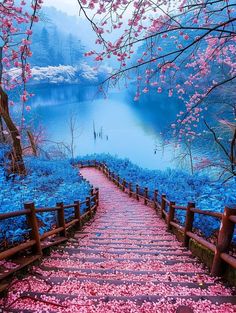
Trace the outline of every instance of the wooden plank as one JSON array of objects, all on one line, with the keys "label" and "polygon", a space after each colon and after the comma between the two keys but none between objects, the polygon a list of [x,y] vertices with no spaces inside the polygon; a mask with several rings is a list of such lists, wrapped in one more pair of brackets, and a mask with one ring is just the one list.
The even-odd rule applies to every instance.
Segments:
[{"label": "wooden plank", "polygon": [[192,254],[188,251],[184,251],[180,254],[173,253],[173,249],[169,252],[165,250],[164,252],[162,251],[151,251],[145,252],[138,250],[134,250],[130,251],[122,250],[111,251],[107,250],[87,249],[87,248],[84,249],[79,247],[75,248],[70,247],[66,247],[62,250],[71,253],[81,253],[96,254],[103,253],[119,255],[128,254],[136,254],[144,256],[146,255],[159,256],[157,255],[172,256],[187,256],[192,257]]},{"label": "wooden plank", "polygon": [[7,219],[21,216],[30,214],[30,210],[19,210],[21,211],[17,211],[6,213],[1,213],[0,216],[0,220],[4,220]]},{"label": "wooden plank", "polygon": [[230,220],[231,221],[236,224],[236,216],[231,215],[229,218]]},{"label": "wooden plank", "polygon": [[10,257],[19,252],[23,250],[25,250],[33,246],[33,244],[34,246],[36,242],[35,240],[31,240],[24,243],[20,244],[19,245],[4,251],[0,253],[0,260],[3,260]]},{"label": "wooden plank", "polygon": [[214,283],[201,283],[187,282],[163,281],[149,280],[151,281],[134,280],[110,279],[104,278],[98,279],[100,278],[87,277],[83,278],[79,277],[48,277],[42,276],[42,279],[55,285],[60,285],[64,283],[62,282],[91,282],[99,284],[109,284],[117,286],[124,285],[146,285],[151,284],[158,285],[160,284],[171,287],[176,287],[180,286],[190,288],[190,289],[195,288],[206,289],[210,286],[214,286]]},{"label": "wooden plank", "polygon": [[[102,275],[109,274],[119,274],[119,273],[123,274],[132,275],[136,275],[139,277],[143,275],[149,275],[147,276],[156,275],[166,275],[166,272],[162,271],[144,270],[136,270],[116,269],[92,269],[94,268],[87,269],[76,267],[58,268],[42,265],[41,264],[41,269],[47,271],[53,271],[58,272],[56,271],[73,272],[78,272],[88,274],[98,274]],[[192,272],[188,272],[184,271],[186,272],[171,272],[171,274],[176,276],[193,277],[200,275],[206,275],[206,273],[202,271]]]},{"label": "wooden plank", "polygon": [[213,252],[215,251],[216,246],[213,244],[209,242],[203,238],[191,232],[187,232],[187,235],[191,238],[195,240],[202,245],[209,249]]},{"label": "wooden plank", "polygon": [[69,239],[65,237],[53,237],[55,238],[51,238],[50,241],[47,242],[47,241],[41,243],[42,249],[44,249],[54,246],[58,245],[67,241]]},{"label": "wooden plank", "polygon": [[73,226],[80,221],[77,219],[73,219],[72,221],[68,222],[65,224],[66,228],[67,229]]},{"label": "wooden plank", "polygon": [[[74,243],[73,241],[73,245],[74,247],[83,248],[96,249],[100,247],[104,247],[104,245],[100,244],[101,245],[89,243],[88,245],[78,244],[80,243]],[[121,246],[120,248],[120,243],[118,243],[118,246],[112,246],[112,249],[117,250],[133,251],[139,249],[140,247],[141,246],[135,247],[127,247],[127,246],[122,248]],[[160,251],[176,251],[176,247],[167,246],[169,247],[163,246],[159,246],[158,249]],[[182,247],[178,247],[178,250],[186,251],[186,248]],[[157,251],[156,249],[153,250]],[[151,251],[153,251],[152,249]]]},{"label": "wooden plank", "polygon": [[[75,261],[83,263],[89,262],[90,263],[104,263],[109,261],[111,259],[105,258],[84,257],[81,258],[76,256],[70,256],[70,260],[73,261]],[[183,263],[183,261],[181,260],[177,260],[159,259],[155,259],[157,260],[152,260],[153,262],[155,261],[161,263],[159,264],[172,265],[180,263]],[[62,254],[60,257],[51,257],[51,260],[60,260],[65,261],[63,260],[68,259],[68,255],[63,256]],[[121,262],[127,262],[127,259],[125,258],[112,258],[112,261]],[[140,258],[129,258],[129,262],[136,263],[140,264]],[[184,263],[193,264],[195,264],[198,262],[195,260],[190,259],[188,260],[184,260]],[[142,258],[143,261],[147,260],[149,258]]]},{"label": "wooden plank", "polygon": [[[9,284],[10,283],[6,283],[2,282],[0,284],[0,294],[8,288]],[[1,313],[1,309],[0,307],[0,311]]]},{"label": "wooden plank", "polygon": [[208,216],[215,217],[221,219],[223,215],[222,213],[217,212],[213,211],[203,210],[196,208],[191,208],[191,210],[192,212]]},{"label": "wooden plank", "polygon": [[175,222],[171,221],[170,224],[170,225],[183,232],[184,232],[184,227],[179,224]]},{"label": "wooden plank", "polygon": [[236,269],[236,258],[226,253],[221,253],[221,255],[220,255],[223,260],[231,266]]},{"label": "wooden plank", "polygon": [[14,268],[7,270],[9,269],[5,269],[4,272],[0,273],[0,280],[2,280],[8,277],[14,273],[18,271],[31,264],[37,260],[40,259],[41,256],[39,255],[36,255],[32,256],[25,256],[10,260],[18,266]]},{"label": "wooden plank", "polygon": [[57,233],[58,233],[63,230],[63,227],[59,227],[57,228],[52,230],[44,233],[40,238],[42,240],[43,240],[47,238],[56,234]]},{"label": "wooden plank", "polygon": [[[219,304],[228,303],[236,305],[236,296],[210,296],[212,295],[206,296],[201,295],[197,296],[180,296],[168,295],[164,296],[154,295],[141,295],[139,296],[86,296],[84,300],[89,300],[99,302],[119,301],[128,302],[126,301],[136,302],[140,304],[147,302],[158,302],[163,299],[167,302],[169,301],[173,303],[173,300],[183,299],[184,300],[201,301],[207,300],[212,303]],[[70,294],[46,293],[29,292],[25,292],[21,295],[27,295],[33,297],[37,299],[42,299],[45,297],[51,297],[62,301],[78,299],[78,297],[83,298],[77,294],[72,295]]]}]

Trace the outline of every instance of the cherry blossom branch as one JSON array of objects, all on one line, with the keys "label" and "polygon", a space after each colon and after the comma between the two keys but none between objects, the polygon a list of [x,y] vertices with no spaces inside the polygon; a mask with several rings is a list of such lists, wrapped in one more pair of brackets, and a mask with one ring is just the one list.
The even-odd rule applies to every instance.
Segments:
[{"label": "cherry blossom branch", "polygon": [[210,127],[208,123],[207,123],[205,119],[204,118],[204,123],[209,131],[212,133],[215,141],[221,148],[224,153],[229,160],[231,160],[230,156],[227,150],[224,146],[220,141],[217,136],[216,133],[212,127]]}]

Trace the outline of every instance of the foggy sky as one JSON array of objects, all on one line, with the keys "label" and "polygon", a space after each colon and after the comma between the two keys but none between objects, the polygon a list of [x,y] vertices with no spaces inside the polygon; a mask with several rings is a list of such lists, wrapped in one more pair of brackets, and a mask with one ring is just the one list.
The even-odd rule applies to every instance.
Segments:
[{"label": "foggy sky", "polygon": [[70,15],[78,15],[79,10],[79,6],[77,0],[44,0],[44,6],[52,6],[60,10],[69,14]]}]

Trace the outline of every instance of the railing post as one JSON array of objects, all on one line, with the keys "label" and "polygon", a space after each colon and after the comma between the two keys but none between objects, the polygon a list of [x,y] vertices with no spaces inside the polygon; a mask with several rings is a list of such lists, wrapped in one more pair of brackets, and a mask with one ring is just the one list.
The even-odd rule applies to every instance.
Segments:
[{"label": "railing post", "polygon": [[89,213],[90,219],[92,216],[91,205],[91,201],[90,197],[86,197],[86,210],[90,212]]},{"label": "railing post", "polygon": [[74,205],[75,211],[75,219],[78,219],[78,226],[79,230],[81,229],[82,225],[81,217],[80,208],[80,201],[74,201],[75,207]]},{"label": "railing post", "polygon": [[30,210],[30,214],[28,216],[28,223],[31,229],[31,234],[30,232],[31,239],[36,241],[34,248],[33,246],[34,253],[38,255],[42,255],[42,251],[40,239],[38,224],[36,216],[36,212],[34,202],[24,203],[24,207],[26,210]]},{"label": "railing post", "polygon": [[117,175],[117,184],[118,188],[120,184],[120,177],[121,176]]},{"label": "railing post", "polygon": [[63,202],[60,202],[55,205],[60,208],[57,210],[58,226],[59,227],[63,227],[63,230],[59,233],[61,237],[66,237],[66,228],[65,224],[64,207]]},{"label": "railing post", "polygon": [[126,183],[125,179],[123,179],[122,186],[122,191],[124,192],[126,187]]},{"label": "railing post", "polygon": [[190,246],[189,245],[189,242],[190,238],[187,234],[187,232],[192,232],[193,225],[194,219],[194,212],[191,211],[192,208],[195,208],[195,203],[191,202],[189,202],[187,206],[186,215],[184,231],[183,245],[186,247]]},{"label": "railing post", "polygon": [[158,206],[157,207],[158,201],[158,190],[155,190],[154,193],[154,209],[157,210]]},{"label": "railing post", "polygon": [[149,188],[145,187],[144,192],[144,204],[147,205],[148,201],[147,203],[148,195],[148,189]]},{"label": "railing post", "polygon": [[91,188],[90,192],[91,198],[94,194],[94,190],[95,189]]},{"label": "railing post", "polygon": [[129,197],[133,196],[132,195],[132,183],[129,183]]},{"label": "railing post", "polygon": [[164,212],[166,207],[166,195],[164,194],[162,194],[161,199],[161,217],[164,218],[165,218]]},{"label": "railing post", "polygon": [[169,211],[169,212],[167,220],[167,229],[170,230],[171,230],[171,225],[170,223],[174,220],[175,212],[175,202],[171,201],[170,200]]},{"label": "railing post", "polygon": [[236,206],[232,207],[226,206],[223,214],[219,233],[213,262],[211,272],[212,275],[218,276],[221,274],[222,270],[222,264],[221,253],[227,253],[229,250],[230,246],[233,236],[235,224],[234,222],[230,221],[229,217],[232,216],[230,215],[236,216]]},{"label": "railing post", "polygon": [[96,200],[96,210],[98,208],[99,204],[99,188],[95,188]]},{"label": "railing post", "polygon": [[136,188],[136,200],[140,201],[139,200],[139,186],[137,183]]}]

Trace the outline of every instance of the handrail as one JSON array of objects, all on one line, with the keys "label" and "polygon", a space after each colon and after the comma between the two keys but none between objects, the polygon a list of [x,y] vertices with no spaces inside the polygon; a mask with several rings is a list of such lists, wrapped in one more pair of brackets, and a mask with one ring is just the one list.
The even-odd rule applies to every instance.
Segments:
[{"label": "handrail", "polygon": [[[21,243],[13,247],[4,250],[0,252],[0,261],[10,257],[14,257],[17,253],[25,251],[31,248],[34,255],[39,256],[43,254],[43,249],[47,247],[52,246],[67,239],[67,230],[74,225],[77,225],[77,229],[81,229],[83,219],[89,215],[90,219],[98,208],[99,200],[99,189],[97,188],[90,191],[91,196],[86,198],[86,200],[82,201],[76,201],[72,204],[65,205],[61,202],[62,203],[57,203],[55,207],[47,208],[35,208],[35,204],[33,202],[25,203],[24,205],[24,209],[20,211],[5,213],[0,213],[0,221],[21,216],[26,216],[29,227],[31,229],[30,236],[29,240]],[[57,212],[57,227],[40,235],[39,230],[37,218],[38,214],[49,212],[53,212]],[[74,209],[74,215],[72,220],[66,222],[65,219],[65,213],[64,215],[66,209]],[[49,244],[44,245],[44,240],[55,235],[59,235],[58,240]],[[86,203],[86,211],[83,215],[81,212],[81,205]],[[4,275],[4,278],[13,272],[16,270],[11,270],[8,274]]]},{"label": "handrail", "polygon": [[53,212],[63,209],[59,207],[52,207],[50,208],[39,208],[35,209],[36,211],[36,213],[42,213],[49,212]]},{"label": "handrail", "polygon": [[200,214],[209,216],[217,218],[222,219],[222,215],[224,214],[218,212],[207,210],[201,210],[196,208],[192,208],[191,210],[192,212]]},{"label": "handrail", "polygon": [[70,205],[66,205],[62,206],[65,208],[63,209],[74,208],[75,204],[68,204]]},{"label": "handrail", "polygon": [[[168,230],[170,230],[174,227],[183,232],[183,245],[189,249],[189,245],[190,239],[192,239],[209,249],[214,253],[214,258],[211,270],[212,275],[220,275],[222,270],[221,262],[223,261],[236,269],[236,258],[230,255],[229,256],[229,251],[233,236],[235,224],[236,224],[236,206],[232,207],[225,207],[223,214],[218,212],[207,210],[201,210],[195,207],[195,203],[189,202],[187,206],[180,205],[176,205],[175,202],[168,200],[165,194],[160,195],[162,200],[158,201],[158,190],[155,190],[152,198],[148,189],[140,186],[131,182],[128,182],[115,173],[111,171],[105,163],[99,162],[94,160],[92,161],[81,162],[77,163],[77,167],[95,167],[101,171],[114,183],[126,193],[137,200],[143,199],[145,205],[150,205],[154,207],[154,209],[160,212],[162,217],[166,222],[168,226]],[[216,244],[211,243],[199,235],[196,235],[193,230],[193,226],[195,214],[200,214],[220,219],[221,220],[221,224]],[[185,223],[182,227],[175,219],[175,211],[177,210],[186,211]],[[124,180],[127,187],[125,189],[123,184]],[[168,212],[166,209],[167,205],[169,208]]]},{"label": "handrail", "polygon": [[20,210],[22,211],[17,211],[13,212],[5,213],[0,214],[0,221],[3,220],[7,219],[21,216],[30,214],[30,210]]},{"label": "handrail", "polygon": [[22,243],[15,247],[13,247],[4,251],[0,253],[0,261],[6,258],[8,258],[21,251],[24,250],[29,249],[27,248],[31,247],[36,244],[36,242],[35,240],[32,240]]},{"label": "handrail", "polygon": [[178,210],[181,210],[186,211],[187,209],[187,207],[186,206],[174,205],[174,208]]},{"label": "handrail", "polygon": [[236,225],[236,216],[231,215],[229,218],[231,222],[235,223]]},{"label": "handrail", "polygon": [[41,240],[43,240],[59,232],[63,230],[63,227],[58,227],[50,231],[46,232],[42,235],[40,237]]}]

